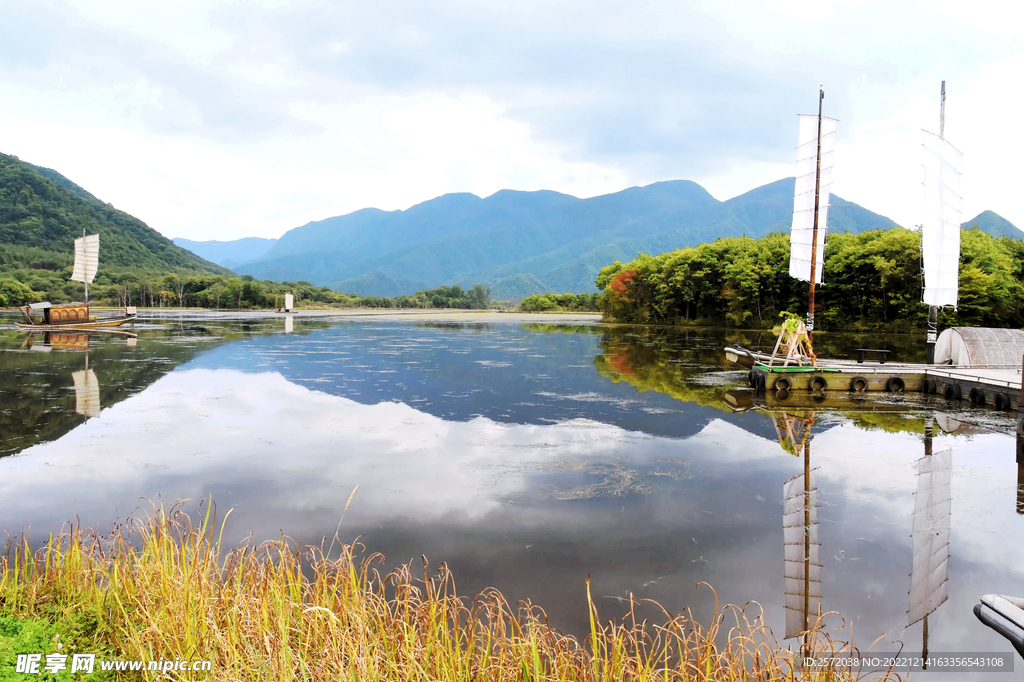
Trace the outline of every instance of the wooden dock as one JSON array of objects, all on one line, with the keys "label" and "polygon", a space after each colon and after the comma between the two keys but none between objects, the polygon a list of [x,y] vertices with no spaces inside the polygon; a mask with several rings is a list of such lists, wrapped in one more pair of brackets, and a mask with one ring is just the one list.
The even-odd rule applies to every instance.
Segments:
[{"label": "wooden dock", "polygon": [[728,358],[749,368],[749,384],[759,393],[770,393],[781,402],[792,392],[829,393],[837,391],[855,394],[877,392],[897,394],[913,392],[938,395],[948,400],[967,400],[973,405],[1005,410],[1019,408],[1022,383],[1022,364],[997,364],[960,366],[948,364],[934,365],[908,363],[862,362],[839,360],[818,361],[817,368],[808,364],[783,366],[777,361],[769,364],[769,356],[740,350],[738,357],[736,349],[727,349]]}]

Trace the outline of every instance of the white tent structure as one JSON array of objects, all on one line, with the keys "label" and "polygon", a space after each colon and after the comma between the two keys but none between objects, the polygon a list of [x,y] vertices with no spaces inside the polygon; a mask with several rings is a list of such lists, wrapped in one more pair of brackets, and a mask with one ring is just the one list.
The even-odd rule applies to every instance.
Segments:
[{"label": "white tent structure", "polygon": [[950,364],[958,366],[979,366],[998,365],[1019,368],[1024,354],[1024,330],[974,327],[952,327],[944,330],[938,337],[935,348],[934,363],[939,364]]}]

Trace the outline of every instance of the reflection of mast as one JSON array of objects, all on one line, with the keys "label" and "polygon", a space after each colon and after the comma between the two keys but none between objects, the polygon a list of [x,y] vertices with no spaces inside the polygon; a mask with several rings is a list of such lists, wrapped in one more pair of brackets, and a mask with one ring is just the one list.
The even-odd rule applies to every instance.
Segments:
[{"label": "reflection of mast", "polygon": [[[1016,509],[1018,514],[1024,515],[1024,411],[1018,417],[1018,422],[1016,440],[1017,444],[1016,459],[1018,466],[1017,489],[1017,498]],[[1024,397],[1024,389],[1022,389],[1022,397]]]},{"label": "reflection of mast", "polygon": [[94,372],[88,366],[88,355],[86,352],[85,363],[85,369],[72,374],[76,396],[76,412],[90,418],[99,416],[101,410],[98,380]]},{"label": "reflection of mast", "polygon": [[[812,627],[811,616],[821,614],[821,571],[817,491],[810,464],[810,429],[813,419],[808,412],[805,419],[792,418],[803,423],[801,442],[803,448],[804,472],[784,483],[784,505],[783,528],[784,532],[786,639],[806,632]],[[809,642],[805,633],[803,645],[805,650]]]},{"label": "reflection of mast", "polygon": [[923,619],[923,636],[922,657],[927,659],[928,645],[928,617],[948,598],[947,589],[951,506],[951,449],[936,453],[932,453],[933,422],[931,417],[927,417],[925,424],[925,456],[917,462],[918,482],[913,519],[913,560],[911,577],[909,619],[910,625]]},{"label": "reflection of mast", "polygon": [[1018,514],[1024,515],[1024,456],[1018,452],[1017,459],[1018,468],[1017,489],[1017,495],[1016,510]]}]

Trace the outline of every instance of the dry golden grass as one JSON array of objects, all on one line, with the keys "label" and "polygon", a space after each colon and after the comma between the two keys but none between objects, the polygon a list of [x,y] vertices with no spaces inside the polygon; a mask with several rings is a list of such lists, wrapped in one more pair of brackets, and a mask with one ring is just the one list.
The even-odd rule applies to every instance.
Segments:
[{"label": "dry golden grass", "polygon": [[[198,528],[184,512],[159,506],[105,537],[72,529],[33,552],[23,543],[12,545],[0,564],[0,614],[54,621],[70,618],[95,624],[77,642],[133,659],[212,660],[212,673],[171,673],[173,679],[264,680],[517,680],[717,680],[858,680],[848,672],[794,672],[794,654],[778,645],[756,606],[722,608],[710,626],[704,628],[685,611],[656,623],[635,621],[635,609],[620,622],[601,622],[586,585],[591,631],[583,642],[549,627],[543,609],[525,602],[513,609],[497,590],[488,590],[471,601],[457,595],[452,574],[444,563],[429,572],[424,558],[423,577],[413,575],[410,563],[382,575],[383,557],[377,554],[359,558],[359,547],[335,542],[328,546],[299,548],[287,538],[257,546],[248,543],[225,552],[211,504]],[[830,655],[851,652],[851,647],[814,628],[808,638],[810,651]],[[871,679],[899,679],[893,673]]]}]

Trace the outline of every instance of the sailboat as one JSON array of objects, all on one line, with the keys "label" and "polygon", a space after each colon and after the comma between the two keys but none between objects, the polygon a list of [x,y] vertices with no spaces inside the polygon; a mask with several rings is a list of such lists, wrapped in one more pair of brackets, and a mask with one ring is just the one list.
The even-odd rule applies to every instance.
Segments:
[{"label": "sailboat", "polygon": [[[28,322],[24,323],[15,323],[17,327],[31,329],[68,329],[116,327],[134,321],[137,317],[135,307],[126,307],[123,315],[115,317],[101,318],[90,314],[88,299],[88,284],[94,280],[98,269],[99,241],[99,234],[87,235],[83,232],[83,236],[75,240],[75,260],[71,279],[83,283],[86,301],[55,305],[49,302],[31,303],[22,310]],[[32,316],[33,311],[41,315],[40,320]]]},{"label": "sailboat", "polygon": [[795,183],[793,216],[791,229],[789,275],[795,279],[809,282],[809,297],[806,321],[786,320],[771,356],[741,348],[725,348],[729,360],[748,367],[758,363],[771,366],[776,359],[782,360],[784,368],[794,361],[802,367],[805,360],[816,370],[817,358],[813,351],[813,340],[816,285],[823,284],[823,271],[833,159],[838,119],[823,116],[824,90],[820,88],[818,114],[799,114],[797,157],[797,172]]},{"label": "sailboat", "polygon": [[923,164],[924,214],[921,228],[924,283],[923,302],[929,306],[927,333],[927,364],[934,364],[937,338],[937,310],[944,306],[958,306],[958,274],[960,254],[961,209],[960,185],[962,153],[944,138],[945,110],[945,81],[942,80],[940,94],[940,119],[938,136],[925,130],[923,142],[924,159]]}]

